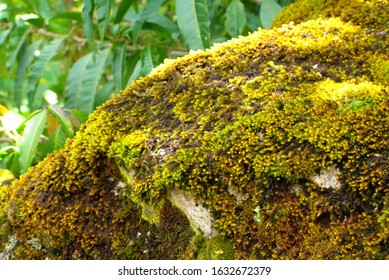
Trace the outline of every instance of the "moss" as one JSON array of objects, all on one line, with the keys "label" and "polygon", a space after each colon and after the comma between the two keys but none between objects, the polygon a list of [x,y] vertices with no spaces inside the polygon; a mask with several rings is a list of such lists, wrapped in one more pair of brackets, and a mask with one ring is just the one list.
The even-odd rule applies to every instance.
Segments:
[{"label": "moss", "polygon": [[9,186],[5,184],[0,184],[0,252],[3,252],[8,241],[12,233],[12,228],[7,216],[7,210],[6,203],[8,194],[8,190]]},{"label": "moss", "polygon": [[368,28],[375,29],[387,30],[389,26],[388,25],[389,11],[388,6],[389,2],[386,0],[376,0],[372,1],[368,0],[349,0],[340,2],[333,0],[298,0],[293,4],[281,11],[281,12],[276,21],[273,22],[272,26],[274,27],[279,26],[284,23],[288,23],[292,21],[296,23],[300,23],[312,19],[334,17],[338,17],[344,21],[348,22]]},{"label": "moss", "polygon": [[[389,115],[387,67],[388,55],[388,41],[382,32],[380,23],[388,18],[384,7],[375,12],[377,25],[357,21],[343,13],[339,18],[319,18],[257,32],[165,63],[98,108],[64,149],[55,152],[12,184],[6,206],[12,229],[19,242],[14,254],[15,258],[90,259],[108,258],[153,259],[230,259],[388,259],[388,209],[389,147],[388,119]],[[201,209],[209,211],[213,229],[210,237],[192,227],[190,219],[171,202],[170,192],[177,189],[201,203]],[[336,187],[315,182],[315,175],[334,169]],[[354,8],[360,2],[363,9],[386,2],[382,1],[349,1]],[[344,2],[322,1],[319,7],[339,7],[349,8]],[[302,9],[308,2],[298,0],[293,9]]]},{"label": "moss", "polygon": [[221,236],[217,236],[205,242],[199,251],[198,258],[200,260],[231,260],[235,259],[233,246],[231,241]]},{"label": "moss", "polygon": [[159,247],[160,253],[160,258],[167,259],[179,259],[184,257],[187,252],[187,248],[190,244],[191,240],[194,235],[193,231],[191,230],[190,223],[186,216],[182,214],[180,210],[175,207],[168,202],[167,201],[162,210],[160,219],[159,232],[161,243]]}]

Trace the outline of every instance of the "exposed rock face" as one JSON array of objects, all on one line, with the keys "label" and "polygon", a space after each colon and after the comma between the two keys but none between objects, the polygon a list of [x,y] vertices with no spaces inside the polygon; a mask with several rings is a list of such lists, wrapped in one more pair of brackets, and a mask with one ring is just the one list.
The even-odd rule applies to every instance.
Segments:
[{"label": "exposed rock face", "polygon": [[[330,18],[326,11],[321,18],[265,30],[215,46],[207,51],[193,53],[173,61],[168,61],[97,109],[73,140],[67,142],[65,149],[55,152],[12,185],[9,197],[2,207],[1,230],[4,256],[23,259],[40,258],[65,259],[162,259],[228,258],[243,259],[389,259],[389,120],[388,1],[355,1],[315,1],[324,12],[333,4],[333,15],[337,15],[335,8],[355,7],[353,14],[342,13],[340,18]],[[377,21],[364,23],[365,14],[355,18],[354,13],[369,12],[379,14]],[[308,1],[297,1],[293,15]],[[282,14],[283,22],[288,23],[288,17]]]}]

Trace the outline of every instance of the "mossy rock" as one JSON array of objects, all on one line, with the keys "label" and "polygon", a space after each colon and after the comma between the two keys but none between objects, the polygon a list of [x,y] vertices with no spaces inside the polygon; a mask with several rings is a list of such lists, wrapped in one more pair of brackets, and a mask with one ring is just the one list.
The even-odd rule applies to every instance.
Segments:
[{"label": "mossy rock", "polygon": [[272,27],[276,27],[288,22],[300,23],[309,20],[321,18],[336,17],[340,18],[342,21],[347,22],[370,29],[379,29],[383,30],[389,28],[388,11],[388,0],[347,0],[343,1],[329,0],[299,0],[281,11],[276,20],[272,23]]},{"label": "mossy rock", "polygon": [[[73,139],[68,141],[65,148],[52,154],[12,184],[7,200],[2,206],[17,242],[12,255],[17,259],[188,259],[221,257],[242,259],[389,259],[389,120],[388,41],[387,37],[388,1],[376,1],[313,1],[325,4],[324,13],[309,20],[307,13],[293,24],[286,18],[276,29],[264,30],[173,60],[167,60],[149,75],[134,82],[131,86],[97,109]],[[330,4],[345,11],[351,2],[355,14],[373,6],[377,24],[364,23],[365,14],[348,20],[345,15],[328,13]],[[308,1],[298,1],[287,13],[297,14]]]}]

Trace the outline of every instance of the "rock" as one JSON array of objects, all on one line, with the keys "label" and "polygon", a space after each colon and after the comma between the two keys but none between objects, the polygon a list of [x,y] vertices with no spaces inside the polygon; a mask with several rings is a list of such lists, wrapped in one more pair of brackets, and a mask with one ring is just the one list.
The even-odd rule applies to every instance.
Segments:
[{"label": "rock", "polygon": [[174,189],[170,191],[170,197],[173,204],[182,211],[185,216],[186,216],[194,227],[196,231],[201,231],[201,234],[207,239],[212,238],[219,233],[213,228],[213,219],[208,209],[204,207],[201,203],[196,202],[193,197],[178,189]]},{"label": "rock", "polygon": [[340,174],[340,172],[338,168],[335,167],[337,166],[333,166],[329,169],[322,169],[319,174],[314,175],[311,179],[312,180],[320,187],[325,189],[329,189],[329,188],[333,189],[338,190],[341,188],[341,184],[338,179],[338,174]]},{"label": "rock", "polygon": [[[388,239],[389,233],[389,118],[389,73],[387,29],[388,1],[300,1],[282,13],[274,29],[264,30],[173,60],[169,60],[97,109],[73,139],[68,141],[65,148],[52,154],[12,184],[7,195],[0,195],[0,247],[3,257],[21,259],[243,259],[389,259]],[[311,3],[315,12],[312,18],[302,9]],[[292,20],[289,15],[303,15]]]}]

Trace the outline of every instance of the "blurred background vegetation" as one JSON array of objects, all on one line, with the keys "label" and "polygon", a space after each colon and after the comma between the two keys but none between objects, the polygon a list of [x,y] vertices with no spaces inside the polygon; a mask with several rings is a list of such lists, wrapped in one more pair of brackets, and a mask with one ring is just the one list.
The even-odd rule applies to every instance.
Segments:
[{"label": "blurred background vegetation", "polygon": [[113,93],[117,93],[128,86],[136,79],[147,74],[166,58],[174,58],[185,55],[191,50],[206,49],[214,44],[255,31],[259,28],[269,28],[273,20],[284,6],[289,5],[294,0],[151,0],[145,1],[117,0],[0,0],[0,184],[6,184],[26,172],[28,168],[45,158],[48,153],[63,147],[67,138],[71,138],[95,108],[110,98]]}]

